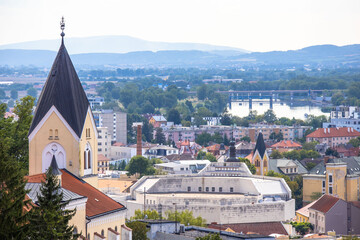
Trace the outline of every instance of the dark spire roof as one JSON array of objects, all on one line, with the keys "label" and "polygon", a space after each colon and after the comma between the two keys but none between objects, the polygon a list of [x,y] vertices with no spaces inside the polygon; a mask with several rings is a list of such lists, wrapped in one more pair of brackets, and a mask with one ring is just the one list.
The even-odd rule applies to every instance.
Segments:
[{"label": "dark spire roof", "polygon": [[37,106],[30,129],[29,134],[31,133],[43,118],[52,106],[55,106],[56,108],[64,118],[76,134],[80,137],[83,127],[89,105],[89,103],[80,81],[63,42],[62,43],[39,98]]},{"label": "dark spire roof", "polygon": [[254,151],[254,155],[257,149],[259,153],[260,155],[262,159],[265,153],[266,149],[265,143],[263,138],[263,134],[260,132],[257,139],[256,145]]},{"label": "dark spire roof", "polygon": [[62,174],[59,168],[58,167],[55,157],[55,155],[53,155],[52,160],[50,166],[52,169],[52,174],[55,175],[60,175]]}]

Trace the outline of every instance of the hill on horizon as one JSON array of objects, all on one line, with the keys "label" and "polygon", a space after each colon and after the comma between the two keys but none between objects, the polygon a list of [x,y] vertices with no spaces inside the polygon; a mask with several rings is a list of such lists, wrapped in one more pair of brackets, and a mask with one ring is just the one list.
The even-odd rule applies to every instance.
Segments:
[{"label": "hill on horizon", "polygon": [[[204,51],[208,52],[215,51],[224,51],[224,54],[236,55],[244,53],[249,53],[249,51],[242,49],[231,47],[199,43],[174,43],[150,41],[128,36],[96,36],[92,37],[70,38],[65,38],[65,43],[69,53],[73,54],[90,53],[123,53],[145,51],[150,51],[155,52],[159,51],[174,50],[184,51],[193,50]],[[35,50],[44,50],[57,51],[59,48],[61,39],[56,39],[52,40],[42,40],[23,42],[10,44],[0,45],[0,49],[12,49]]]},{"label": "hill on horizon", "polygon": [[[154,52],[150,51],[140,51],[125,53],[94,53],[70,54],[74,64],[81,67],[107,67],[134,68],[151,67],[155,68],[160,67],[203,67],[208,68],[254,66],[263,66],[273,68],[281,68],[285,69],[291,67],[308,65],[315,68],[329,67],[333,68],[344,67],[360,67],[360,44],[343,46],[327,45],[310,46],[299,50],[279,51],[266,52],[240,53],[229,50],[203,51],[195,50],[167,50]],[[56,51],[41,50],[30,50],[8,49],[6,50],[0,50],[0,65],[17,66],[27,66],[50,67],[53,62],[56,55]]]}]

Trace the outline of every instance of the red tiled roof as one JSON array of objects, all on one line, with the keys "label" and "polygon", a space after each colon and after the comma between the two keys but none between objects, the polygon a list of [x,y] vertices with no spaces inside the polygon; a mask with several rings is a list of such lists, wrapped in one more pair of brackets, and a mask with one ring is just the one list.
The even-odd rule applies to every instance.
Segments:
[{"label": "red tiled roof", "polygon": [[229,228],[236,232],[237,233],[241,233],[241,232],[245,234],[249,232],[256,233],[263,235],[267,235],[274,234],[274,233],[279,234],[288,235],[288,234],[281,222],[260,222],[258,223],[245,223],[223,224],[212,224],[208,225],[209,228],[225,230]]},{"label": "red tiled roof", "polygon": [[279,142],[272,145],[271,147],[274,148],[300,148],[303,146],[293,141],[287,140],[283,140]]},{"label": "red tiled roof", "polygon": [[[82,180],[73,175],[66,170],[62,170],[62,187],[79,195],[84,196],[88,198],[86,205],[86,216],[91,217],[102,214],[119,210],[125,207],[123,205],[115,201],[94,187]],[[29,183],[39,183],[45,179],[45,174],[36,174],[38,175],[25,176]]]},{"label": "red tiled roof", "polygon": [[329,195],[326,194],[319,198],[316,203],[312,205],[309,209],[313,209],[321,212],[324,213],[328,212],[339,200],[341,200],[342,199]]},{"label": "red tiled roof", "polygon": [[111,146],[124,146],[126,145],[120,142],[116,142]]},{"label": "red tiled roof", "polygon": [[302,208],[297,210],[296,213],[298,213],[306,217],[309,217],[309,208],[313,206],[317,201],[318,200],[314,201],[308,204]]},{"label": "red tiled roof", "polygon": [[110,161],[110,159],[106,157],[102,154],[98,154],[98,161]]},{"label": "red tiled roof", "polygon": [[320,128],[313,132],[307,135],[306,138],[320,138],[339,137],[350,137],[355,136],[353,137],[360,136],[360,133],[354,129],[352,128],[342,127],[344,128]]}]

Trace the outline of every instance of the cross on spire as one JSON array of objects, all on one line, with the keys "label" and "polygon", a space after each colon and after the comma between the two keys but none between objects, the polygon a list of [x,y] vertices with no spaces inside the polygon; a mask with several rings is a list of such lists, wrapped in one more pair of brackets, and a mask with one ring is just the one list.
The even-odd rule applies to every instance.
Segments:
[{"label": "cross on spire", "polygon": [[60,27],[62,31],[60,35],[61,35],[62,39],[62,44],[63,42],[63,40],[65,35],[64,31],[65,27],[64,17],[63,16],[60,23]]}]

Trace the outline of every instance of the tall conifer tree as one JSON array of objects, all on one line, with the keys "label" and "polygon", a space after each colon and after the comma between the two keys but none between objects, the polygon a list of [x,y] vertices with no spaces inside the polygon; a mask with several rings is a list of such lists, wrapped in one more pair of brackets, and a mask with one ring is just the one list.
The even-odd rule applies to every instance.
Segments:
[{"label": "tall conifer tree", "polygon": [[75,215],[76,210],[64,210],[69,201],[63,201],[63,193],[60,186],[56,176],[52,174],[52,166],[46,171],[46,179],[44,183],[43,181],[40,190],[41,194],[38,194],[38,200],[36,203],[39,207],[35,207],[30,219],[30,238],[33,239],[45,240],[50,239],[77,239],[79,235],[77,234],[73,234],[74,226],[69,226],[69,222],[71,218]]}]

